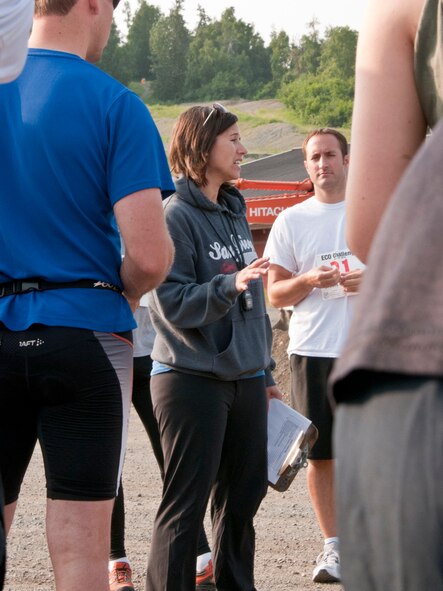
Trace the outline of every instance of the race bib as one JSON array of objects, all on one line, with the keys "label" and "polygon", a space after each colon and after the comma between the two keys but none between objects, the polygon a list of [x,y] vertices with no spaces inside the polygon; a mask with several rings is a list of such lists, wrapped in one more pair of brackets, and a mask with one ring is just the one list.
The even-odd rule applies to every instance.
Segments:
[{"label": "race bib", "polygon": [[[360,260],[347,249],[334,251],[316,255],[315,260],[315,266],[324,266],[335,267],[342,273],[346,273],[356,269],[363,268],[363,265]],[[321,291],[323,300],[327,300],[339,298],[351,295],[357,295],[354,293],[347,293],[341,285],[337,285],[327,288],[322,288]]]}]

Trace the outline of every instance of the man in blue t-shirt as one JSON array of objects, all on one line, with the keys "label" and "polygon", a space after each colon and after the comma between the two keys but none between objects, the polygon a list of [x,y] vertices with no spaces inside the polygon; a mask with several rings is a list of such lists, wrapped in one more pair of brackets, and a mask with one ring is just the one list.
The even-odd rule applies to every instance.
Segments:
[{"label": "man in blue t-shirt", "polygon": [[[32,19],[34,4],[33,0],[2,0],[0,4],[0,116],[0,128],[3,134],[7,129],[13,134],[16,127],[20,122],[19,114],[14,97],[7,88],[7,84],[15,79],[20,73],[24,65],[27,51],[27,42],[32,23]],[[0,589],[3,589],[5,569],[5,537],[3,511],[3,489],[0,473]],[[6,155],[2,154],[3,160],[6,160]]]},{"label": "man in blue t-shirt", "polygon": [[[162,281],[172,261],[173,249],[163,218],[161,193],[174,190],[160,136],[146,107],[132,92],[88,62],[98,61],[107,42],[116,0],[81,0],[36,0],[29,55],[22,75],[3,89],[17,114],[14,130],[3,129],[0,138],[0,375],[3,420],[0,430],[0,472],[4,483],[6,529],[11,524],[22,481],[37,438],[43,451],[47,488],[47,536],[57,590],[109,591],[107,565],[111,511],[119,480],[126,437],[132,377],[131,330],[135,325],[131,310],[136,308],[139,298]],[[126,257],[121,263],[119,238],[115,221],[126,244]]]}]

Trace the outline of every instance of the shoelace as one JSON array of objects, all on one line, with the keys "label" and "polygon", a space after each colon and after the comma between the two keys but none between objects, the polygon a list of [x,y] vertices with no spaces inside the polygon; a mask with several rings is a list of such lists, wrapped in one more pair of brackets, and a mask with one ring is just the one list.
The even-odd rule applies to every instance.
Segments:
[{"label": "shoelace", "polygon": [[131,576],[130,569],[127,567],[121,567],[119,568],[115,568],[115,576],[116,582],[121,583],[131,582]]},{"label": "shoelace", "polygon": [[338,564],[339,562],[339,556],[336,550],[332,549],[328,550],[326,550],[319,555],[318,562],[322,561],[328,564]]}]

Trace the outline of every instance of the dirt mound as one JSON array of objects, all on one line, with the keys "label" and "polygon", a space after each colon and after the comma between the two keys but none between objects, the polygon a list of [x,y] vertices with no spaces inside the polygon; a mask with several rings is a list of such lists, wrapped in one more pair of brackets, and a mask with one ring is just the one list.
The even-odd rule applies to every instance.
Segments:
[{"label": "dirt mound", "polygon": [[296,132],[291,124],[275,122],[261,125],[257,127],[249,128],[242,126],[242,141],[247,148],[250,155],[253,154],[262,157],[280,152],[287,151],[296,147],[301,146],[304,136]]},{"label": "dirt mound", "polygon": [[[253,101],[238,101],[232,100],[222,101],[224,105],[238,115],[244,114],[249,117],[241,123],[242,140],[249,153],[245,160],[252,159],[282,152],[301,146],[304,136],[297,131],[291,124],[280,121],[277,113],[283,109],[282,103],[274,99]],[[155,117],[155,121],[166,148],[169,144],[172,128],[177,118],[161,117]],[[182,105],[183,110],[191,105]]]}]

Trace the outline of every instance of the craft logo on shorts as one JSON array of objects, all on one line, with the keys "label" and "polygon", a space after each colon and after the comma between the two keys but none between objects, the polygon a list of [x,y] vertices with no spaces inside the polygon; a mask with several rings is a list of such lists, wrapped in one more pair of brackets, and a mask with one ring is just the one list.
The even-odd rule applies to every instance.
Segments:
[{"label": "craft logo on shorts", "polygon": [[19,347],[38,347],[44,344],[46,342],[39,338],[36,339],[24,341],[19,341]]}]

